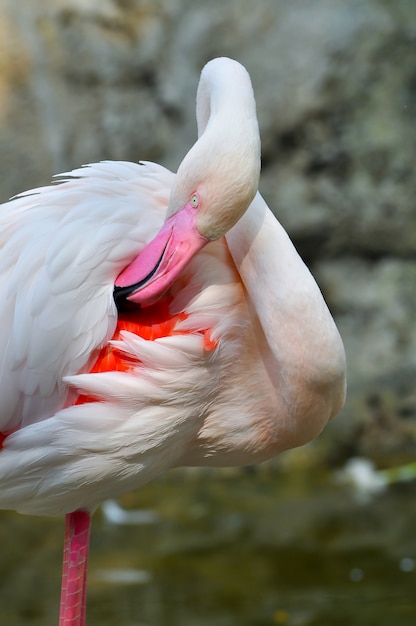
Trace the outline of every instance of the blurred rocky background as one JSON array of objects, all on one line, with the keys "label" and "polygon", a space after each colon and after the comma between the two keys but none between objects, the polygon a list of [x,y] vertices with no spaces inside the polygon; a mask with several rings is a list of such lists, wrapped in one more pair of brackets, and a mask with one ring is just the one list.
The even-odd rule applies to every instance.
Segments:
[{"label": "blurred rocky background", "polygon": [[322,437],[325,458],[336,465],[350,456],[367,455],[379,464],[401,463],[413,457],[416,449],[416,327],[413,320],[416,307],[416,6],[413,0],[290,0],[210,0],[0,0],[0,199],[5,200],[24,189],[49,183],[53,174],[101,159],[156,160],[174,170],[196,137],[194,102],[200,68],[212,57],[224,55],[239,59],[251,74],[257,100],[263,147],[262,193],[295,242],[322,289],[345,341],[349,367],[349,393],[347,406]]}]

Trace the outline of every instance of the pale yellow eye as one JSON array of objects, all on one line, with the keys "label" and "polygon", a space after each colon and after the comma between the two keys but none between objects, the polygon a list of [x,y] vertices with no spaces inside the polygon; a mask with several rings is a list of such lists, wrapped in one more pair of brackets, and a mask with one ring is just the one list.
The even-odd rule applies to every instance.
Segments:
[{"label": "pale yellow eye", "polygon": [[191,198],[190,203],[193,208],[197,208],[199,205],[199,198],[197,194],[193,194]]}]

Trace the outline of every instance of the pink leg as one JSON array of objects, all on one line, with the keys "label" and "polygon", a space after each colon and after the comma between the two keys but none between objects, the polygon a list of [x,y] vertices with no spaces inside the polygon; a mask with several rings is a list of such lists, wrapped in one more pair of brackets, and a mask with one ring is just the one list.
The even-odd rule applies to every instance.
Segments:
[{"label": "pink leg", "polygon": [[60,611],[59,626],[85,626],[86,598],[86,589],[88,554],[91,519],[90,513],[84,510],[79,510],[66,515],[64,545],[63,566]]}]

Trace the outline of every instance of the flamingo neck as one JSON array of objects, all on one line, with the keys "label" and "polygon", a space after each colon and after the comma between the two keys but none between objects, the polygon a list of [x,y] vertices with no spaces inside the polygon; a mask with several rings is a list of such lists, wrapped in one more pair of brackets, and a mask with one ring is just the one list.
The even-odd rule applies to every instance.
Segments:
[{"label": "flamingo neck", "polygon": [[196,114],[199,139],[207,129],[208,124],[218,117],[223,118],[229,111],[230,117],[228,121],[235,120],[236,116],[241,116],[240,124],[236,124],[237,129],[241,123],[246,124],[248,120],[255,121],[255,126],[257,126],[256,106],[250,78],[245,68],[235,61],[227,58],[218,58],[207,64],[202,70],[197,92],[196,105]]},{"label": "flamingo neck", "polygon": [[186,206],[193,194],[198,193],[199,203],[195,218],[196,230],[209,241],[219,239],[237,222],[247,209],[258,188],[260,169],[260,141],[254,96],[250,78],[246,70],[238,62],[225,58],[220,58],[210,62],[204,67],[198,88],[196,113],[198,128],[198,139],[186,155],[178,168],[176,180],[170,196],[167,214],[167,219]]}]

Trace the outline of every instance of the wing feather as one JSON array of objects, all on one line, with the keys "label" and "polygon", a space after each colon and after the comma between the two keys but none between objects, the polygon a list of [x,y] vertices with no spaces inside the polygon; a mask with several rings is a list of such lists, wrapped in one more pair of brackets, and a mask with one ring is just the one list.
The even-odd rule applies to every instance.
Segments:
[{"label": "wing feather", "polygon": [[111,338],[116,322],[116,312],[112,296],[114,280],[119,273],[151,238],[163,222],[174,174],[158,165],[108,161],[83,167],[61,175],[57,183],[25,192],[0,207],[0,289],[3,295],[0,311],[0,395],[2,402],[0,413],[0,430],[8,430],[47,418],[64,406],[68,391],[62,378],[82,372],[90,363],[95,353]]}]

